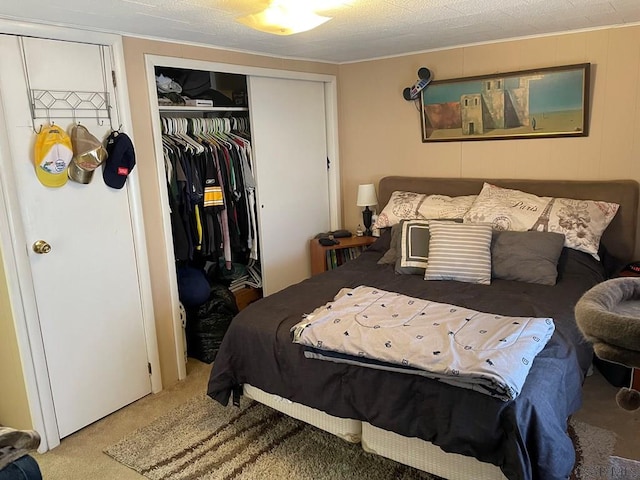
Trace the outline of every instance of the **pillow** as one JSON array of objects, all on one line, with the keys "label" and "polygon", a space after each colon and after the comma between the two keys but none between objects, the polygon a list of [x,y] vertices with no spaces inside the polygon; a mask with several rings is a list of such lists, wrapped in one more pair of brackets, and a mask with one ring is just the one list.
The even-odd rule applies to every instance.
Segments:
[{"label": "pillow", "polygon": [[388,228],[380,230],[380,234],[374,242],[368,247],[368,251],[383,253],[388,251],[390,247],[391,237],[391,229]]},{"label": "pillow", "polygon": [[613,218],[619,208],[618,204],[601,201],[568,199],[564,198],[542,197],[516,190],[508,189],[485,183],[482,190],[473,204],[464,216],[464,222],[490,222],[496,230],[524,231],[529,230],[558,232],[565,235],[565,246],[588,253],[598,259],[598,248],[602,234]]},{"label": "pillow", "polygon": [[548,285],[555,285],[558,273],[558,261],[564,245],[564,235],[559,233],[531,231],[524,232],[506,231],[494,231],[492,240],[491,249],[492,277],[500,279],[511,280]]},{"label": "pillow", "polygon": [[398,223],[402,220],[421,219],[461,219],[473,203],[477,195],[472,195],[455,197],[451,197],[444,195],[429,195],[410,192],[398,191],[393,192],[389,201],[377,218],[372,228],[384,228],[392,226]]},{"label": "pillow", "polygon": [[378,260],[377,264],[395,264],[397,258],[398,252],[398,248],[400,236],[401,228],[401,223],[394,225],[389,229],[384,230],[390,230],[389,234],[390,238],[389,247],[383,256]]},{"label": "pillow", "polygon": [[558,280],[561,280],[562,278],[579,277],[581,281],[587,280],[592,285],[603,281],[607,279],[605,268],[602,262],[596,260],[589,254],[565,247],[563,249],[558,262]]},{"label": "pillow", "polygon": [[444,195],[437,195],[433,194],[426,197],[423,202],[419,205],[418,210],[419,218],[430,219],[461,219],[471,206],[478,195],[472,195],[452,197]]},{"label": "pillow", "polygon": [[397,250],[397,258],[395,264],[395,272],[399,274],[411,274],[424,275],[428,260],[430,235],[429,230],[429,221],[425,220],[403,220],[398,229],[400,231]]},{"label": "pillow", "polygon": [[410,192],[398,191],[394,191],[391,196],[389,201],[377,218],[372,228],[383,228],[390,227],[398,223],[403,219],[413,219],[420,218],[418,212],[421,204],[426,197],[426,194],[421,194]]},{"label": "pillow", "polygon": [[459,223],[430,221],[430,234],[429,259],[424,276],[425,280],[454,280],[471,283],[490,284],[491,278],[491,252],[492,228],[491,224],[483,224]]}]

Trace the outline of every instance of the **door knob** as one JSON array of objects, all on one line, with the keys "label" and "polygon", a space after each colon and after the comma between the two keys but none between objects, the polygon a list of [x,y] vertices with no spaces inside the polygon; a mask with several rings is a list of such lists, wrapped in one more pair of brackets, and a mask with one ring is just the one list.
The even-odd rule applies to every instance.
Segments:
[{"label": "door knob", "polygon": [[51,250],[51,246],[46,241],[42,240],[35,241],[32,247],[34,252],[38,254],[46,254],[50,252]]}]

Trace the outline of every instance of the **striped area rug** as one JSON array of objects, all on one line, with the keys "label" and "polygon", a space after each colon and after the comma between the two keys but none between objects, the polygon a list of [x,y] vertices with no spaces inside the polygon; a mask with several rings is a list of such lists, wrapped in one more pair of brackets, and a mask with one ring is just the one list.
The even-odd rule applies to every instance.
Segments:
[{"label": "striped area rug", "polygon": [[114,459],[153,480],[339,480],[436,480],[434,476],[366,452],[357,444],[352,444],[255,402],[243,399],[241,408],[225,408],[207,397],[198,396],[147,426],[138,430],[104,451]]},{"label": "striped area rug", "polygon": [[[148,425],[132,433],[105,451],[112,458],[152,480],[418,480],[438,480],[434,476],[364,451],[359,444],[352,444],[255,402],[242,398],[241,408],[225,408],[204,395],[198,396]],[[615,441],[614,433],[571,419],[569,432],[576,447],[577,465],[570,480],[586,480],[611,478],[606,472]]]}]

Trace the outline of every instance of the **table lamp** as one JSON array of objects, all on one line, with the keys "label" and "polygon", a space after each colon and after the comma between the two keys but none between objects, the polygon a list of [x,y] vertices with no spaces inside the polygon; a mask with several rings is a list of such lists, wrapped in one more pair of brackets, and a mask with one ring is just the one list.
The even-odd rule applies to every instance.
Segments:
[{"label": "table lamp", "polygon": [[371,226],[372,222],[372,216],[373,212],[369,208],[369,206],[377,205],[377,199],[374,184],[362,184],[358,186],[357,202],[357,206],[365,207],[362,213],[363,217],[363,222],[365,229],[364,235],[371,236],[372,234]]}]

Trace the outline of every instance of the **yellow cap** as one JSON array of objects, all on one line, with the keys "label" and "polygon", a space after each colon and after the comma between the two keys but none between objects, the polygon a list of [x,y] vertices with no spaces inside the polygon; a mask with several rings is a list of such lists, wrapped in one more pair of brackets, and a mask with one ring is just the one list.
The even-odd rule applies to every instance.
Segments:
[{"label": "yellow cap", "polygon": [[70,138],[62,128],[56,125],[52,125],[43,128],[37,136],[34,151],[34,162],[37,177],[44,186],[51,187],[60,187],[66,184],[67,180],[67,168],[73,156],[72,144]]}]

